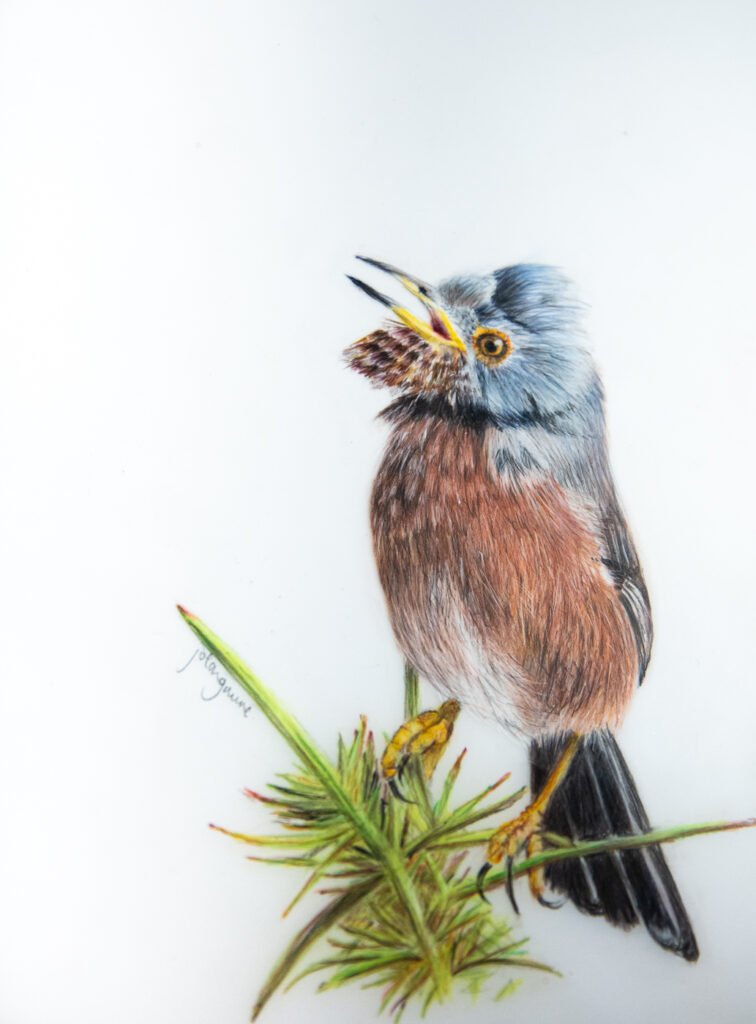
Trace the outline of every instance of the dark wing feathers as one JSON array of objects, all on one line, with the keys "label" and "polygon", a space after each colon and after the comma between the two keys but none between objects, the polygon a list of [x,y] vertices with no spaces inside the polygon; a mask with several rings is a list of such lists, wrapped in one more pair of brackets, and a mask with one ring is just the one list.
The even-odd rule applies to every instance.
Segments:
[{"label": "dark wing feathers", "polygon": [[602,509],[604,564],[610,572],[623,607],[631,624],[638,652],[639,666],[639,682],[643,681],[650,657],[653,639],[653,627],[648,592],[630,533],[613,493],[609,508]]},{"label": "dark wing feathers", "polygon": [[580,500],[587,501],[593,506],[600,535],[603,561],[613,580],[623,607],[631,625],[638,653],[639,671],[639,683],[643,680],[650,658],[653,639],[653,625],[648,593],[633,540],[628,527],[617,496],[609,463],[605,437],[598,437],[579,462],[566,464],[555,474],[561,485],[575,493]]}]

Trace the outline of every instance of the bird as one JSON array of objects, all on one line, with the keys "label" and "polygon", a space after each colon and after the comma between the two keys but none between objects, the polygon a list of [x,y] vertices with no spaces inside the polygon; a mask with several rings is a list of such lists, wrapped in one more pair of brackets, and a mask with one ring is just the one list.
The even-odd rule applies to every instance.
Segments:
[{"label": "bird", "polygon": [[[510,897],[517,911],[510,875],[515,855],[543,850],[544,833],[557,833],[575,842],[648,832],[649,820],[615,736],[649,665],[654,632],[649,597],[635,546],[616,489],[608,455],[603,384],[587,343],[584,306],[562,269],[535,263],[513,264],[485,274],[462,274],[432,285],[385,262],[361,256],[363,263],[397,281],[417,301],[418,313],[351,274],[350,281],[389,312],[386,322],[345,349],[346,364],[392,396],[381,415],[390,431],[369,499],[374,556],[394,636],[407,662],[446,699],[441,707],[401,726],[383,756],[384,773],[396,795],[400,767],[410,754],[429,750],[449,737],[460,705],[498,723],[529,745],[531,799],[524,811],[492,832],[479,878],[503,859],[508,869]],[[652,845],[553,863],[528,875],[533,896],[549,907],[569,900],[580,910],[627,930],[642,923],[658,945],[692,962],[700,955],[690,919],[660,846]],[[546,897],[547,888],[563,897],[560,903]]]}]

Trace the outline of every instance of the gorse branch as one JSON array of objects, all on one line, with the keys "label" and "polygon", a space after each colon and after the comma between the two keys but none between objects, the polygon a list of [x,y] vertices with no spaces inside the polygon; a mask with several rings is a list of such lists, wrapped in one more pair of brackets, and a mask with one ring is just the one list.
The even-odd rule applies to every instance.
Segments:
[{"label": "gorse branch", "polygon": [[424,910],[399,850],[375,824],[361,800],[352,799],[342,785],[338,772],[295,718],[282,707],[274,696],[230,648],[203,623],[181,607],[180,612],[189,626],[217,659],[234,677],[287,741],[305,766],[333,802],[335,808],[353,827],[356,833],[382,867],[384,875],[394,888],[406,911],[439,996],[443,998],[448,988],[448,979],[426,920]]},{"label": "gorse branch", "polygon": [[[424,1012],[459,986],[474,996],[501,970],[511,974],[494,998],[510,995],[520,986],[512,971],[553,969],[527,957],[524,942],[513,939],[509,924],[480,899],[475,879],[468,877],[467,858],[489,842],[493,829],[480,824],[507,809],[525,794],[525,786],[503,796],[496,792],[510,777],[506,775],[465,803],[453,807],[453,793],[466,751],[456,758],[435,795],[418,758],[408,760],[401,783],[409,803],[392,798],[381,781],[374,738],[363,718],[349,743],[339,738],[336,757],[332,760],[235,653],[200,620],[180,607],[180,614],[202,643],[236,680],[288,743],[297,759],[296,769],[278,776],[266,795],[247,790],[247,796],[264,804],[283,830],[266,835],[253,835],[211,826],[221,833],[261,851],[248,859],[306,872],[286,911],[314,891],[329,898],[325,906],[297,933],[276,962],[254,1005],[253,1020],[281,986],[318,972],[326,976],[319,989],[326,990],[353,981],[382,988],[380,1008],[399,1018],[411,1001]],[[756,819],[665,828],[643,834],[576,843],[562,836],[545,835],[543,851],[514,865],[513,877],[556,861],[667,842],[701,834],[754,826]],[[405,673],[405,719],[415,718],[419,710],[418,675],[408,666]],[[488,890],[506,884],[504,871],[491,871],[484,882]],[[318,959],[314,948],[325,940],[331,949]]]}]

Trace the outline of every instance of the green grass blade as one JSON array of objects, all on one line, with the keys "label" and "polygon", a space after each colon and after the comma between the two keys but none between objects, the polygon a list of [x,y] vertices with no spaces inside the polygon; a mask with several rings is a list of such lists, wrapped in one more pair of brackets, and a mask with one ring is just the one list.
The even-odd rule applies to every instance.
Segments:
[{"label": "green grass blade", "polygon": [[284,866],[308,869],[312,868],[313,862],[311,858],[305,858],[287,857],[275,858],[256,856],[248,856],[244,859],[254,862],[277,866]]},{"label": "green grass blade", "polygon": [[331,978],[321,983],[317,991],[324,992],[337,987],[347,981],[385,971],[388,967],[403,963],[417,965],[417,959],[403,954],[396,954],[381,960],[374,960],[362,962],[356,962],[343,968],[335,973]]},{"label": "green grass blade", "polygon": [[496,995],[493,1000],[497,1002],[509,996],[513,995],[522,984],[522,979],[510,979]]},{"label": "green grass blade", "polygon": [[250,835],[229,830],[221,826],[210,824],[209,828],[219,833],[243,843],[258,846],[269,846],[273,847],[302,849],[315,846],[312,835]]},{"label": "green grass blade", "polygon": [[[424,832],[416,841],[409,845],[407,853],[413,855],[421,850],[429,848],[446,837],[459,836],[462,840],[465,836],[464,829],[473,824],[491,815],[506,809],[518,801],[525,793],[527,787],[522,787],[518,791],[493,805],[467,813],[463,816],[457,811],[453,812],[447,819]],[[450,845],[468,845],[465,843],[454,843]],[[447,845],[445,842],[438,845]]]},{"label": "green grass blade", "polygon": [[445,778],[440,796],[433,808],[433,813],[435,818],[441,818],[446,812],[453,789],[461,770],[463,760],[467,753],[467,748],[464,748],[458,756]]},{"label": "green grass blade", "polygon": [[355,885],[329,904],[302,929],[297,934],[274,966],[258,996],[252,1012],[252,1020],[255,1021],[269,1000],[304,954],[316,941],[322,937],[346,915],[372,890],[374,883],[371,879],[370,883]]},{"label": "green grass blade", "polygon": [[[359,828],[364,825],[360,812],[352,803],[342,788],[335,770],[328,758],[318,747],[297,719],[282,706],[275,696],[232,650],[207,626],[199,619],[179,606],[180,613],[189,627],[204,645],[234,678],[283,737],[310,771],[317,776],[341,812]],[[363,835],[364,840],[369,841],[368,835]]]},{"label": "green grass blade", "polygon": [[471,961],[463,966],[456,973],[460,974],[483,967],[496,966],[510,966],[518,968],[523,967],[549,973],[558,977],[562,977],[561,973],[555,969],[538,961],[523,957],[493,956],[495,957],[484,957],[475,961]]},{"label": "green grass blade", "polygon": [[[320,861],[283,912],[282,916],[286,917],[298,903],[319,881],[327,871],[329,867],[333,865],[345,851],[348,846],[352,845],[352,837],[349,837],[347,841],[330,852],[324,859]],[[313,866],[311,861],[309,866]]]}]

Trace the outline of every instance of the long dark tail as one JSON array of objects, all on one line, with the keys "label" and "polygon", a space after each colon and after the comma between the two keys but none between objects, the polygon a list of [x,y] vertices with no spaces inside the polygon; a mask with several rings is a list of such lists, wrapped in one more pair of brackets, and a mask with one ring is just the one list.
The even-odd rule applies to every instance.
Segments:
[{"label": "long dark tail", "polygon": [[[613,924],[629,929],[641,921],[658,944],[694,962],[699,953],[692,927],[661,848],[657,845],[635,850],[627,850],[570,861],[555,862],[547,868],[546,877],[552,888],[563,893],[583,911],[593,915],[603,915]],[[544,817],[544,829],[576,839],[600,839],[612,835],[629,835],[648,831],[650,826],[631,774],[612,734],[607,731],[597,731],[582,738],[567,775],[552,797]],[[558,759],[566,741],[561,737],[533,741],[530,749],[532,793],[538,793]]]}]

